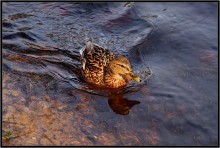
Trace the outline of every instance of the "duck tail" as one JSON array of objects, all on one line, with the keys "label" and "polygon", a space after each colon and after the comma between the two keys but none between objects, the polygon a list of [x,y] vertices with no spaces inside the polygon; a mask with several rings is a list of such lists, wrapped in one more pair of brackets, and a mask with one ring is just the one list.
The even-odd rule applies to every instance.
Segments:
[{"label": "duck tail", "polygon": [[93,38],[91,37],[90,36],[88,42],[94,43],[93,42]]}]

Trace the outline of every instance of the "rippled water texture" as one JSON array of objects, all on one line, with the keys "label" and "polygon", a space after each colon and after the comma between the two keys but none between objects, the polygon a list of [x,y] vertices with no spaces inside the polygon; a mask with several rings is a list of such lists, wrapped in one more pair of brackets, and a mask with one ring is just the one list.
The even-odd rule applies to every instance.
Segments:
[{"label": "rippled water texture", "polygon": [[[31,145],[45,146],[52,145],[82,145],[141,146],[216,146],[218,142],[218,61],[218,26],[218,4],[214,2],[154,2],[141,2],[129,3],[121,2],[109,3],[38,2],[2,2],[2,9],[2,81],[2,100],[3,106],[2,111],[3,145],[20,145],[24,146]],[[89,85],[82,80],[79,50],[83,48],[90,38],[93,38],[94,42],[120,55],[126,56],[130,61],[134,70],[143,80],[140,84],[131,82],[122,90],[104,90]],[[154,74],[149,78],[149,66]]]}]

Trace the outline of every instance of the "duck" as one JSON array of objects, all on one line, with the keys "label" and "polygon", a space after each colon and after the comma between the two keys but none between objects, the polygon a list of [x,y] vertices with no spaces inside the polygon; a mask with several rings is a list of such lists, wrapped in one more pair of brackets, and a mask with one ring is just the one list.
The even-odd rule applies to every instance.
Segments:
[{"label": "duck", "polygon": [[133,80],[137,82],[141,82],[141,79],[137,76],[136,76],[132,70],[131,64],[130,63],[128,59],[124,56],[114,54],[113,52],[92,42],[93,41],[88,41],[85,47],[80,51],[81,57],[81,63],[82,77],[85,82],[92,84],[94,84],[101,87],[110,88],[118,88],[126,86],[127,83],[131,80]]}]

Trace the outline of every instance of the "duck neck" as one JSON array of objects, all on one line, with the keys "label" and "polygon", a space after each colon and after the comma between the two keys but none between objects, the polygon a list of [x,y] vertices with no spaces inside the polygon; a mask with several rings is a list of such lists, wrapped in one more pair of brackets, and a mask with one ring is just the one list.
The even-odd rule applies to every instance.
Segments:
[{"label": "duck neck", "polygon": [[108,73],[107,75],[106,73],[105,80],[104,78],[105,84],[109,87],[116,88],[121,87],[125,85],[126,85],[127,82],[122,76],[118,75],[111,75]]}]

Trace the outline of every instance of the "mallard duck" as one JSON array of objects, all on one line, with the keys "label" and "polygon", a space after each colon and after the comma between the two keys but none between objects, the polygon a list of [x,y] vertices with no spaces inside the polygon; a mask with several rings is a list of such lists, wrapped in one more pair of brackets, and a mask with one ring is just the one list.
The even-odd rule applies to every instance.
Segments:
[{"label": "mallard duck", "polygon": [[141,82],[140,78],[135,75],[132,71],[131,65],[129,61],[126,57],[122,56],[118,56],[116,55],[112,52],[96,44],[89,41],[86,45],[81,51],[81,55],[82,75],[84,80],[89,83],[96,84],[96,85],[111,88],[117,88],[125,86],[128,82],[131,79],[136,80],[134,81]]}]

